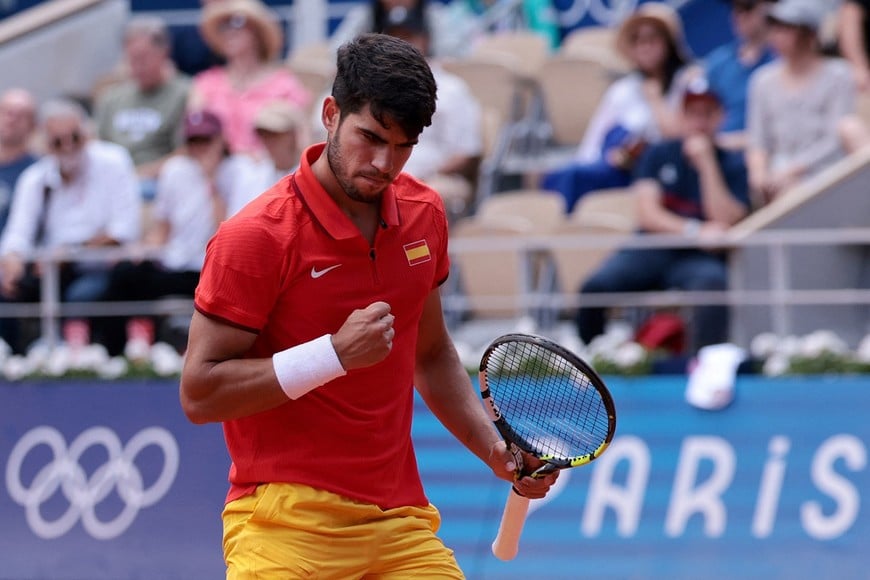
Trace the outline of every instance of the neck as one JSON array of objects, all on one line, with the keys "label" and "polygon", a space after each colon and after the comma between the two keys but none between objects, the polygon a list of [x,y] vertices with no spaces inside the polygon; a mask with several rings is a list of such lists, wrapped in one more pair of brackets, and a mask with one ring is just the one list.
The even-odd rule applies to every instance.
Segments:
[{"label": "neck", "polygon": [[808,51],[796,54],[785,60],[784,64],[789,73],[796,74],[801,74],[812,70],[818,61],[817,56],[815,52]]}]

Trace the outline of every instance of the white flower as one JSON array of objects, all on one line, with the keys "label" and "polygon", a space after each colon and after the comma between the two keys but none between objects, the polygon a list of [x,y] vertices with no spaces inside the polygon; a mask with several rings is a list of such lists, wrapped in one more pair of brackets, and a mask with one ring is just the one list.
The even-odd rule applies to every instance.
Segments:
[{"label": "white flower", "polygon": [[12,355],[4,361],[2,369],[3,374],[7,380],[14,381],[21,379],[31,373],[33,368],[29,360],[25,357],[21,355]]},{"label": "white flower", "polygon": [[843,354],[847,352],[848,348],[845,342],[838,337],[835,333],[829,330],[818,330],[807,335],[800,341],[798,353],[802,356],[808,358],[815,358],[825,353],[839,354]]},{"label": "white flower", "polygon": [[762,373],[767,376],[779,376],[785,374],[788,370],[790,365],[789,358],[781,353],[775,353],[771,356],[765,362],[762,369]]},{"label": "white flower", "polygon": [[771,332],[766,332],[758,335],[750,342],[750,351],[753,357],[757,359],[763,360],[768,358],[775,352],[780,341],[779,337],[775,334]]},{"label": "white flower", "polygon": [[632,367],[642,362],[646,355],[646,351],[643,346],[635,342],[628,342],[619,346],[613,354],[613,360],[619,367],[626,368]]},{"label": "white flower", "polygon": [[116,379],[121,377],[128,372],[129,366],[126,359],[120,356],[116,356],[104,361],[96,370],[100,377],[106,379]]},{"label": "white flower", "polygon": [[161,376],[169,376],[177,374],[181,371],[182,359],[175,349],[170,345],[164,342],[159,342],[150,347],[150,360],[155,372]]},{"label": "white flower", "polygon": [[67,373],[73,366],[73,353],[69,346],[64,345],[60,345],[53,350],[49,355],[43,366],[44,369],[47,374],[54,377],[60,377]]},{"label": "white flower", "polygon": [[124,351],[124,354],[129,360],[138,362],[148,360],[152,346],[145,340],[134,338],[126,343]]},{"label": "white flower", "polygon": [[93,343],[84,347],[79,354],[79,363],[82,368],[91,371],[96,371],[102,367],[110,358],[107,349],[102,345],[98,343]]},{"label": "white flower", "polygon": [[856,357],[860,362],[865,363],[870,363],[870,334],[866,335],[859,344],[856,351]]}]

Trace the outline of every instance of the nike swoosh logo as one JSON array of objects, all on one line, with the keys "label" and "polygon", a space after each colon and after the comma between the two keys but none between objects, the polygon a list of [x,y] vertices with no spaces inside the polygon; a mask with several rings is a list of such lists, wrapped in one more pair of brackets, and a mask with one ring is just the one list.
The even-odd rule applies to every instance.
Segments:
[{"label": "nike swoosh logo", "polygon": [[331,266],[318,271],[313,265],[310,274],[313,279],[316,279],[337,268],[343,264],[337,264],[332,266]]}]

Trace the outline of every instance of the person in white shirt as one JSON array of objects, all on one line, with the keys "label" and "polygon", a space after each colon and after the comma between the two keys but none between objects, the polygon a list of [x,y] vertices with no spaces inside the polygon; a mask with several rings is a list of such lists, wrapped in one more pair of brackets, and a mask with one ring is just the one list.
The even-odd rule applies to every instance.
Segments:
[{"label": "person in white shirt", "polygon": [[249,156],[234,156],[233,162],[240,166],[235,169],[236,177],[228,198],[227,217],[234,215],[245,205],[281,179],[296,169],[303,149],[310,144],[310,138],[304,113],[291,102],[284,100],[277,100],[268,103],[259,110],[254,119],[254,128],[266,151],[267,155],[256,158]]},{"label": "person in white shirt", "polygon": [[[429,64],[438,88],[437,108],[430,126],[421,135],[403,171],[425,182],[441,194],[450,215],[455,216],[463,213],[471,201],[473,190],[473,183],[483,151],[482,122],[482,109],[465,81],[441,67],[436,59],[429,58]],[[430,56],[430,32],[424,20],[412,11],[408,11],[385,26],[384,33],[404,40],[415,46],[425,55]]]},{"label": "person in white shirt", "polygon": [[89,119],[84,109],[75,101],[60,99],[46,102],[40,110],[42,136],[47,147],[47,155],[26,169],[18,180],[9,219],[0,241],[0,291],[7,299],[31,302],[39,299],[39,273],[29,262],[31,253],[39,248],[66,249],[71,260],[61,271],[61,299],[69,302],[98,301],[103,299],[109,283],[108,264],[74,261],[76,249],[116,246],[136,241],[140,237],[142,207],[135,168],[129,153],[119,145],[92,139],[89,134]]},{"label": "person in white shirt", "polygon": [[[153,300],[167,296],[193,296],[205,256],[206,245],[227,213],[229,194],[239,169],[229,154],[219,117],[206,110],[187,113],[183,121],[184,151],[165,162],[158,176],[157,191],[143,243],[144,249],[158,251],[156,259],[122,261],[113,268],[108,298],[113,301]],[[114,320],[113,341],[106,347],[113,354],[123,351],[124,330],[147,324],[153,337],[155,320],[137,318],[131,326],[128,320]]]}]

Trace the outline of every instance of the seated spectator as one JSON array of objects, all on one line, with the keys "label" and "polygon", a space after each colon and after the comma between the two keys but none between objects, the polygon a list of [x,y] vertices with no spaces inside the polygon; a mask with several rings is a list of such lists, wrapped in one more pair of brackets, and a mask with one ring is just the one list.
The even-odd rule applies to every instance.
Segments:
[{"label": "seated spectator", "polygon": [[860,91],[867,91],[870,87],[870,0],[845,0],[840,4],[837,22],[837,47],[840,53],[849,63],[851,67],[856,86]]},{"label": "seated spectator", "polygon": [[[17,180],[23,171],[38,159],[31,149],[31,141],[36,125],[36,101],[29,92],[20,88],[6,90],[0,97],[0,234],[3,230],[7,222]],[[19,322],[11,318],[0,318],[0,336],[9,346],[19,343]],[[5,301],[4,297],[0,294],[0,302]]]},{"label": "seated spectator", "polygon": [[[128,151],[119,145],[90,139],[87,132],[89,120],[84,109],[74,101],[52,100],[41,108],[41,130],[48,154],[22,172],[18,181],[8,223],[0,240],[0,291],[8,299],[30,302],[40,300],[40,272],[28,262],[29,254],[38,248],[65,249],[73,260],[76,249],[115,246],[136,241],[139,237],[142,208],[134,166]],[[102,300],[109,286],[109,264],[71,261],[61,268],[61,300],[70,302]],[[16,345],[18,352],[25,345]]]},{"label": "seated spectator", "polygon": [[825,14],[824,8],[813,0],[782,0],[769,8],[769,37],[772,46],[780,58],[759,69],[751,78],[748,108],[748,137],[747,162],[750,183],[757,205],[766,204],[794,185],[828,166],[865,142],[863,129],[855,114],[856,89],[850,69],[843,59],[823,57],[819,49],[818,31]]},{"label": "seated spectator", "polygon": [[282,178],[296,169],[303,150],[310,142],[307,129],[307,120],[303,112],[286,101],[274,101],[261,108],[254,120],[254,127],[265,147],[267,154],[257,159],[247,157],[235,161],[243,167],[238,168],[228,200],[227,217],[234,215],[250,201],[265,191]]},{"label": "seated spectator", "polygon": [[[438,105],[430,126],[421,135],[403,170],[429,184],[440,192],[451,215],[457,215],[464,212],[472,197],[474,179],[483,150],[481,107],[465,82],[457,76],[446,71],[436,60],[430,59],[430,66],[438,88]],[[423,20],[409,13],[406,18],[393,22],[384,29],[385,33],[401,38],[414,45],[425,55],[430,56],[429,32]]]},{"label": "seated spectator", "polygon": [[153,199],[157,176],[163,163],[181,144],[180,126],[188,98],[189,79],[178,74],[169,58],[169,34],[165,24],[160,18],[143,16],[132,19],[126,27],[124,42],[125,59],[130,76],[129,80],[106,90],[96,104],[95,115],[99,138],[122,145],[131,153],[140,180],[144,200]]},{"label": "seated spectator", "polygon": [[264,104],[274,100],[285,99],[304,109],[311,100],[308,92],[290,71],[276,60],[283,49],[283,34],[278,20],[266,6],[257,0],[227,0],[208,5],[203,12],[202,31],[206,42],[226,58],[226,64],[203,72],[194,77],[188,107],[191,111],[207,108],[221,119],[226,140],[232,153],[256,154],[263,151],[263,145],[254,131],[253,120],[257,112]]},{"label": "seated spectator", "polygon": [[[168,160],[161,170],[150,221],[143,240],[144,248],[159,251],[159,258],[139,261],[123,261],[112,269],[108,299],[115,301],[151,300],[170,295],[193,296],[205,254],[206,244],[226,216],[227,200],[236,169],[228,155],[219,118],[208,110],[188,113],[183,122],[184,149],[182,153]],[[127,324],[116,319],[112,344],[107,346],[113,355],[123,350],[123,330]]]},{"label": "seated spectator", "polygon": [[354,5],[342,19],[330,38],[330,44],[334,50],[362,33],[373,32],[383,33],[389,24],[403,20],[410,16],[425,22],[427,27],[432,33],[432,52],[439,57],[458,57],[465,53],[466,47],[462,46],[466,39],[457,42],[455,27],[451,27],[447,18],[446,5],[436,0],[369,0]]},{"label": "seated spectator", "polygon": [[682,24],[678,13],[667,5],[655,3],[642,4],[622,25],[617,34],[617,50],[633,67],[633,71],[613,84],[606,92],[592,118],[572,163],[543,175],[541,188],[560,192],[565,198],[569,213],[583,194],[593,190],[626,186],[630,183],[632,167],[640,152],[646,145],[658,142],[664,137],[673,137],[678,133],[677,122],[680,95],[691,70],[689,51],[685,43]]},{"label": "seated spectator", "polygon": [[[622,249],[612,256],[584,282],[580,291],[581,305],[584,295],[617,292],[635,292],[676,288],[687,291],[724,291],[727,287],[727,268],[724,254],[703,248],[749,212],[746,171],[740,152],[722,150],[715,145],[715,135],[723,117],[723,108],[720,100],[710,89],[706,79],[699,77],[690,82],[685,92],[682,110],[683,138],[650,146],[639,161],[632,187],[637,198],[640,232],[683,235],[699,242],[699,248]],[[698,306],[692,318],[692,346],[696,348],[728,341],[728,311],[724,305]],[[580,306],[576,319],[580,338],[587,344],[605,331],[606,309]]]},{"label": "seated spectator", "polygon": [[746,115],[749,78],[754,71],[773,60],[775,56],[767,41],[767,16],[768,6],[775,0],[729,0],[731,5],[732,28],[735,36],[734,40],[712,51],[707,57],[705,63],[705,75],[709,80],[712,90],[722,98],[725,115],[718,140],[722,146],[738,149],[746,149]]},{"label": "seated spectator", "polygon": [[0,233],[4,228],[7,221],[16,183],[21,173],[37,159],[31,147],[31,142],[36,126],[36,103],[34,98],[26,89],[17,88],[7,90],[0,95]]}]

